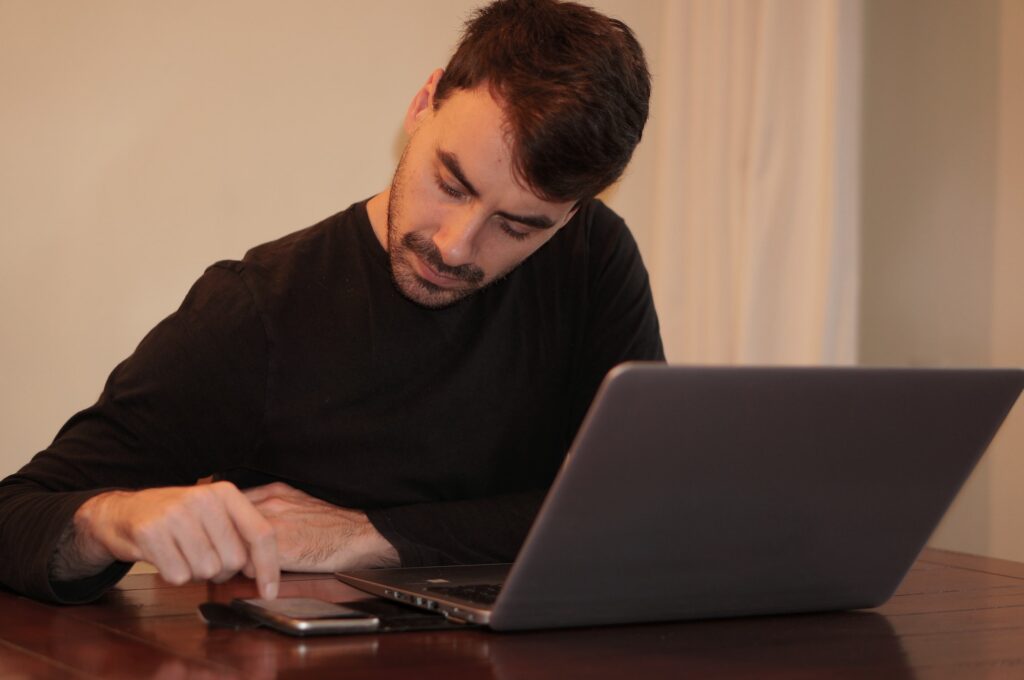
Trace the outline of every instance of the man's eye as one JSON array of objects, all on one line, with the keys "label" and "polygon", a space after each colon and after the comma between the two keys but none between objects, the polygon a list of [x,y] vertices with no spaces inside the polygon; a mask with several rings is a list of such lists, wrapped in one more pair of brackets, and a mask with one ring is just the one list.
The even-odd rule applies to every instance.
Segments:
[{"label": "man's eye", "polygon": [[439,177],[435,180],[442,192],[453,198],[460,199],[466,195],[463,192],[447,183]]},{"label": "man's eye", "polygon": [[523,240],[527,238],[529,234],[527,232],[519,231],[514,228],[505,220],[499,220],[499,226],[507,235],[516,240]]}]

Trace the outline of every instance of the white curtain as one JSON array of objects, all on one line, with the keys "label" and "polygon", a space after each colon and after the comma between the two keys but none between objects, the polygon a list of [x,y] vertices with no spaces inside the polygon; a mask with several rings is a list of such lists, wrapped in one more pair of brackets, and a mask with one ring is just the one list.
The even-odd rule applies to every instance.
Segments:
[{"label": "white curtain", "polygon": [[773,364],[851,363],[856,359],[857,275],[860,0],[667,0],[654,70],[656,90],[653,116],[656,150],[655,214],[648,261],[670,362]]}]

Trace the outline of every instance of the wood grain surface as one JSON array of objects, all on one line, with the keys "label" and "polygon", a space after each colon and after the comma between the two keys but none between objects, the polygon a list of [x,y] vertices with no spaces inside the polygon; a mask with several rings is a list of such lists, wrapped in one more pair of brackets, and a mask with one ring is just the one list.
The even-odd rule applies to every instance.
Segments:
[{"label": "wood grain surface", "polygon": [[[196,614],[199,603],[257,596],[252,582],[239,578],[222,585],[194,584],[174,588],[152,574],[131,574],[96,604],[72,607],[52,607],[0,590],[0,677],[163,678],[394,678],[613,678],[682,677],[741,678],[1024,678],[1024,564],[926,548],[891,601],[876,610],[506,634],[475,630],[293,638],[264,629],[238,631],[208,628]],[[357,600],[365,596],[325,575],[287,574],[280,595],[317,597],[331,601]]]}]

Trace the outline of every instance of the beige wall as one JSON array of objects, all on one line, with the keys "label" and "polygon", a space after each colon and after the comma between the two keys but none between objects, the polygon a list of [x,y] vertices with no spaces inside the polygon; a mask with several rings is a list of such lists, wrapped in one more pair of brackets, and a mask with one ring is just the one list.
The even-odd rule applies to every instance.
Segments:
[{"label": "beige wall", "polygon": [[[995,167],[996,171],[994,220],[992,230],[993,252],[989,279],[992,289],[989,347],[991,365],[1024,366],[1024,80],[1021,75],[1024,64],[1024,4],[1016,0],[1001,0],[998,35],[999,52]],[[995,443],[976,480],[966,489],[954,511],[935,537],[936,544],[1024,561],[1024,403],[1018,403]]]},{"label": "beige wall", "polygon": [[[0,334],[0,474],[10,474],[50,441],[67,416],[95,400],[110,369],[130,352],[148,329],[173,310],[205,266],[219,259],[241,257],[248,247],[310,224],[386,187],[402,142],[400,124],[407,103],[432,69],[445,63],[464,18],[478,0],[277,1],[239,0],[160,2],[153,0],[99,0],[88,2],[0,1]],[[610,194],[612,202],[636,227],[642,242],[648,202],[643,195],[650,182],[648,151],[641,148],[626,180]],[[594,4],[632,25],[654,57],[661,2],[601,1]]]},{"label": "beige wall", "polygon": [[[219,258],[240,257],[249,246],[304,226],[380,189],[388,182],[400,141],[400,118],[410,96],[434,66],[443,64],[465,13],[477,0],[378,0],[374,2],[229,0],[159,3],[154,0],[96,0],[90,3],[1,0],[0,5],[0,379],[0,475],[12,472],[45,446],[68,415],[94,401],[107,374],[154,323],[174,309],[202,268]],[[866,0],[864,86],[862,356],[865,362],[906,365],[1024,364],[1024,198],[1024,79],[1024,3],[1013,0]],[[994,449],[936,539],[941,545],[1023,559],[1024,407],[1018,405]],[[625,181],[609,195],[633,227],[642,249],[649,252],[656,120],[652,124]],[[592,3],[634,26],[652,59],[657,97],[660,23],[664,1],[603,0]]]},{"label": "beige wall", "polygon": [[[993,365],[1024,366],[1024,74],[1024,3],[1017,0],[1002,0],[1000,20],[1000,76],[996,219],[994,231],[992,329],[991,348]],[[983,552],[1024,561],[1024,403],[1018,403],[1003,431],[990,459],[990,543]]]},{"label": "beige wall", "polygon": [[[868,364],[947,366],[1024,366],[1024,125],[1024,3],[1014,0],[872,0],[866,5],[863,142],[861,360]],[[1024,561],[1024,404],[1018,404],[983,462],[933,538],[934,545]]]}]

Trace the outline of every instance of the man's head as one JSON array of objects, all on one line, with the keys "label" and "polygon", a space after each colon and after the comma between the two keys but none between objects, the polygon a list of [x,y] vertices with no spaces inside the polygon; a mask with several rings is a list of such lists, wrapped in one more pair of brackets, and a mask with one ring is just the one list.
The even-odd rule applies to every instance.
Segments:
[{"label": "man's head", "polygon": [[651,84],[643,52],[628,26],[579,4],[552,0],[503,0],[480,8],[467,23],[463,37],[438,83],[434,99],[435,108],[441,107],[453,92],[484,86],[503,104],[517,176],[539,196],[552,201],[577,201],[595,196],[620,177],[641,137],[647,118]]},{"label": "man's head", "polygon": [[579,5],[548,0],[499,0],[479,10],[468,22],[462,39],[446,70],[436,70],[411,103],[404,125],[411,138],[397,169],[387,201],[387,244],[396,285],[405,296],[424,306],[444,307],[504,276],[550,239],[573,215],[580,202],[597,194],[620,177],[639,141],[647,117],[650,82],[642,50],[627,26]]}]

